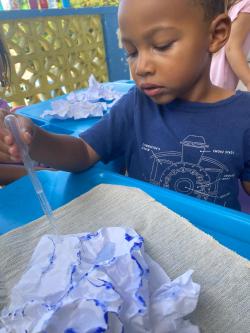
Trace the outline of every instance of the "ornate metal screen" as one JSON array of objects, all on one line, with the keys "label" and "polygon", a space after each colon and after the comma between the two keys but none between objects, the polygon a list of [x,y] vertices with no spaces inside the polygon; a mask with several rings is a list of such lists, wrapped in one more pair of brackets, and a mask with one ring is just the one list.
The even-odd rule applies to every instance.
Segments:
[{"label": "ornate metal screen", "polygon": [[87,86],[87,81],[90,74],[93,73],[99,81],[108,81],[108,76],[105,55],[104,41],[101,20],[98,15],[66,15],[68,16],[38,17],[26,19],[10,20],[0,21],[0,32],[5,43],[9,50],[11,56],[12,70],[12,74],[11,87],[7,89],[0,88],[0,96],[16,105],[32,104]]}]

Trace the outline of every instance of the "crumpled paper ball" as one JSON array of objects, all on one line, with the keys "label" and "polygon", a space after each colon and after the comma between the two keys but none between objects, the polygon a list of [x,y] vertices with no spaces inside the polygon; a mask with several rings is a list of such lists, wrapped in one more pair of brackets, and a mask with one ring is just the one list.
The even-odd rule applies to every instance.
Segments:
[{"label": "crumpled paper ball", "polygon": [[109,87],[96,81],[95,77],[92,74],[89,78],[89,88],[87,89],[69,93],[65,98],[61,98],[51,102],[52,110],[46,110],[42,113],[41,118],[44,118],[49,115],[60,119],[65,119],[72,118],[76,120],[91,117],[102,117],[104,113],[108,111],[111,107],[124,93],[119,93],[114,91]]},{"label": "crumpled paper ball", "polygon": [[20,333],[87,333],[95,332],[136,333],[144,332],[155,333],[198,333],[199,329],[183,318],[196,308],[200,289],[199,285],[193,282],[191,277],[192,271],[188,271],[181,276],[172,281],[158,264],[144,252],[144,239],[131,228],[115,227],[101,229],[94,233],[89,233],[61,236],[47,235],[42,237],[33,254],[27,270],[13,289],[11,293],[9,306],[3,309],[0,320],[1,333],[13,332]]}]

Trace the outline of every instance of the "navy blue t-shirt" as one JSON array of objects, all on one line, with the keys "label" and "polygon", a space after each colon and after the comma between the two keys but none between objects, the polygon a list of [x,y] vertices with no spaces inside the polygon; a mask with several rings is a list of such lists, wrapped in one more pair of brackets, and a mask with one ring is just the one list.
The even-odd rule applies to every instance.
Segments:
[{"label": "navy blue t-shirt", "polygon": [[108,162],[122,155],[124,156],[127,170],[129,176],[168,188],[228,207],[240,209],[238,198],[238,179],[250,181],[250,93],[238,91],[234,96],[216,103],[207,103],[189,102],[178,99],[168,104],[158,105],[140,91],[135,86],[115,104],[110,112],[92,127],[80,135],[98,154],[104,163]]}]

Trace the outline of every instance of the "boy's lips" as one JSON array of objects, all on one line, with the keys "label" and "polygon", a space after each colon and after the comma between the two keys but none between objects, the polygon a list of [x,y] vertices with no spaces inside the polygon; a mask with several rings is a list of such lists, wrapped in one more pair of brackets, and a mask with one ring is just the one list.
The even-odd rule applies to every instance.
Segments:
[{"label": "boy's lips", "polygon": [[153,84],[142,84],[140,87],[140,88],[144,93],[150,97],[153,97],[160,94],[163,91],[164,87],[162,86],[157,85]]}]

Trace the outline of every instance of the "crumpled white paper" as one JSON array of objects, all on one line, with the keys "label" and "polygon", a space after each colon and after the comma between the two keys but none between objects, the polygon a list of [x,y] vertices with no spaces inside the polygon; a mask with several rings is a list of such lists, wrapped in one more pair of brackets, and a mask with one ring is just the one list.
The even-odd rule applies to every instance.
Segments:
[{"label": "crumpled white paper", "polygon": [[89,87],[87,90],[83,90],[69,93],[65,99],[59,99],[51,102],[52,110],[46,110],[42,113],[41,118],[43,118],[49,115],[60,119],[65,119],[69,118],[80,119],[91,117],[101,117],[107,111],[111,108],[111,106],[125,93],[119,93],[113,90],[109,87],[96,81],[95,77],[92,74],[89,78]]},{"label": "crumpled white paper", "polygon": [[119,227],[102,228],[98,232],[62,236],[58,237],[49,235],[42,237],[34,252],[27,271],[12,290],[9,307],[2,310],[0,321],[1,333],[11,332],[20,333],[88,333],[92,332],[135,333],[145,332],[156,333],[198,333],[199,329],[183,318],[196,308],[200,289],[199,285],[193,282],[191,276],[191,270],[172,281],[158,264],[149,257],[144,251],[143,238],[132,229]]}]

